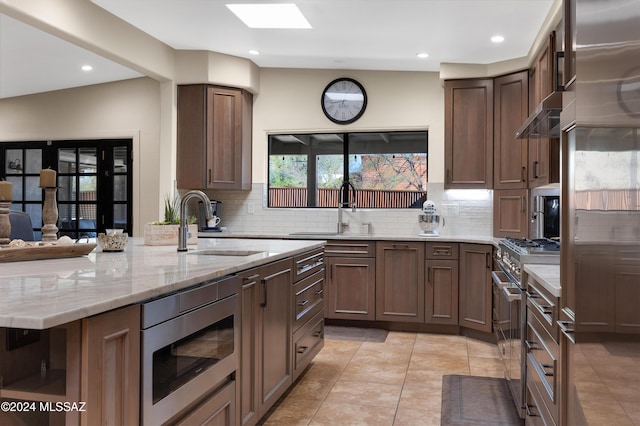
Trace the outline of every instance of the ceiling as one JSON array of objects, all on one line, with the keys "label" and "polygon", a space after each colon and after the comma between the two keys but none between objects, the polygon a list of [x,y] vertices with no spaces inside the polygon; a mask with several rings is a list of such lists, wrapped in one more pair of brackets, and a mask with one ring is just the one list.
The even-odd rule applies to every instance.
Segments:
[{"label": "ceiling", "polygon": [[[313,29],[285,30],[249,29],[224,6],[228,3],[247,3],[234,0],[91,0],[96,4],[175,49],[207,50],[248,58],[261,67],[312,68],[411,71],[439,71],[441,62],[487,64],[527,56],[531,47],[555,0],[306,0],[296,2]],[[139,73],[6,16],[0,15],[0,99],[8,97],[138,77]],[[94,66],[90,73],[80,72],[79,67],[87,62]],[[490,37],[501,34],[506,40],[499,44],[491,43]],[[429,58],[418,59],[416,53],[428,52]],[[294,0],[255,1],[260,3],[290,2]],[[259,50],[260,55],[249,55],[249,49]]]}]

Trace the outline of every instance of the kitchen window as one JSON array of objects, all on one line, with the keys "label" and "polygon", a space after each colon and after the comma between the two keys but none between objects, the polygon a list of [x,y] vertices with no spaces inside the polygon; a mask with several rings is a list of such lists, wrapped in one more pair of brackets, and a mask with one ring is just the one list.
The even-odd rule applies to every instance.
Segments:
[{"label": "kitchen window", "polygon": [[277,134],[269,136],[268,175],[268,207],[309,207],[334,208],[338,206],[340,188],[347,179],[355,189],[357,208],[420,208],[426,199],[428,146],[428,131],[394,131],[390,132],[318,133],[306,134]]},{"label": "kitchen window", "polygon": [[35,236],[38,241],[41,237],[43,192],[39,185],[39,174],[41,169],[49,167],[57,171],[58,234],[75,238],[94,237],[106,228],[120,228],[130,233],[132,226],[132,154],[132,141],[128,139],[116,140],[85,140],[16,142],[0,144],[0,176],[13,183],[13,198],[11,209],[26,211],[31,219]]}]

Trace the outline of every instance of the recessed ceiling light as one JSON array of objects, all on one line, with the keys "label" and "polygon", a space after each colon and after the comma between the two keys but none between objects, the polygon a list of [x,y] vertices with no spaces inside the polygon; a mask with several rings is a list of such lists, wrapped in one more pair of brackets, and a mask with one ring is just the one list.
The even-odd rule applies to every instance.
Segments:
[{"label": "recessed ceiling light", "polygon": [[258,55],[261,53],[258,50],[252,49],[248,51],[249,54],[254,55]]},{"label": "recessed ceiling light", "polygon": [[422,59],[430,57],[429,56],[429,54],[425,52],[420,52],[422,53],[417,53],[416,55],[417,57]]},{"label": "recessed ceiling light", "polygon": [[504,37],[500,35],[496,35],[492,37],[491,36],[491,41],[495,43],[500,43],[504,41]]},{"label": "recessed ceiling light", "polygon": [[81,68],[82,70],[87,72],[92,70],[94,68],[90,65],[83,65]]},{"label": "recessed ceiling light", "polygon": [[307,29],[312,27],[294,3],[283,3],[281,4],[228,4],[225,6],[250,28],[266,28],[289,29]]}]

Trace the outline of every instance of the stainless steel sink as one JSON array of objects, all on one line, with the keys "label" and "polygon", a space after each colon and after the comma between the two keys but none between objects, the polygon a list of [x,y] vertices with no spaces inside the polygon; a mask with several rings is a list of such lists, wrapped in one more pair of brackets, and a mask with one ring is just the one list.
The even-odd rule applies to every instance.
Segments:
[{"label": "stainless steel sink", "polygon": [[342,235],[342,234],[335,232],[325,232],[319,231],[317,232],[299,232],[289,233],[290,236],[331,236]]},{"label": "stainless steel sink", "polygon": [[244,250],[222,249],[203,249],[195,251],[189,253],[192,254],[202,255],[219,256],[248,256],[263,253],[263,251],[249,250]]}]

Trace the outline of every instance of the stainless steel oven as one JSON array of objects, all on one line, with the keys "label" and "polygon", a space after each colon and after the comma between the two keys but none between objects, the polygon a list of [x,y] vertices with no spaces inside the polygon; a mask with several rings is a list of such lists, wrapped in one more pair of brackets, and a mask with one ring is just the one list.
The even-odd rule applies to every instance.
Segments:
[{"label": "stainless steel oven", "polygon": [[226,382],[232,380],[238,364],[239,352],[238,277],[232,276],[206,282],[174,294],[146,302],[142,306],[142,354],[141,367],[142,375],[141,416],[142,424],[157,425],[162,424],[191,407],[195,407],[207,395]]},{"label": "stainless steel oven", "polygon": [[522,282],[522,270],[527,263],[559,264],[559,242],[548,239],[522,239],[506,238],[500,242],[499,248],[496,252],[495,262],[500,268],[492,273],[494,285],[494,300],[493,319],[499,352],[503,360],[505,376],[508,382],[518,413],[524,419],[526,411],[526,348],[527,306],[526,287]]}]

